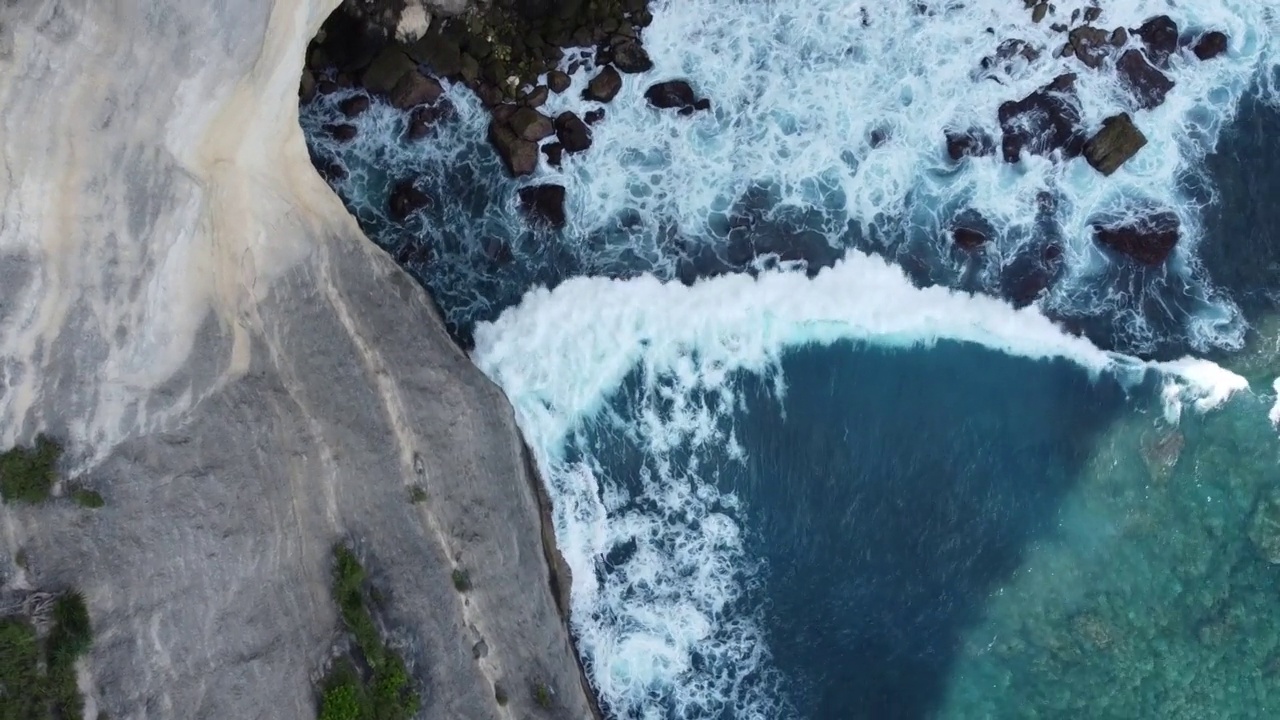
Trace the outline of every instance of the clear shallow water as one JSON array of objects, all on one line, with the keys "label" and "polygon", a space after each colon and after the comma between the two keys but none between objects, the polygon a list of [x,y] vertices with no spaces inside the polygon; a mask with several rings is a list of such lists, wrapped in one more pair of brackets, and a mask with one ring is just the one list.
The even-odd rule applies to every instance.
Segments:
[{"label": "clear shallow water", "polygon": [[[1176,89],[1162,108],[1134,115],[1152,144],[1106,182],[1083,163],[946,161],[943,127],[994,127],[996,106],[1041,86],[1072,61],[1051,58],[990,80],[973,71],[1005,36],[1050,44],[1016,3],[997,0],[866,10],[843,3],[739,3],[696,0],[660,6],[645,37],[657,69],[627,82],[587,152],[524,182],[506,179],[484,139],[485,115],[461,87],[448,91],[459,113],[424,144],[403,143],[404,118],[375,102],[354,145],[335,146],[316,134],[341,95],[309,105],[302,117],[316,155],[350,169],[337,188],[369,233],[426,284],[481,368],[506,390],[554,499],[557,538],[574,571],[572,629],[594,685],[615,717],[1274,717],[1277,703],[1275,573],[1248,537],[1258,502],[1275,488],[1276,432],[1267,421],[1278,348],[1272,301],[1277,252],[1267,188],[1280,186],[1275,106],[1275,14],[1267,2],[1135,3],[1108,9],[1101,24],[1130,26],[1167,11],[1185,28],[1220,27],[1232,37],[1231,58],[1209,63],[1175,59]],[[1186,234],[1165,272],[1133,272],[1095,248],[1087,226],[1149,202],[1176,209]],[[1049,241],[1065,250],[1057,282],[1033,309],[948,291],[943,286],[1000,292]],[[570,227],[558,234],[528,231],[513,203],[519,185],[550,180],[569,187]],[[693,120],[647,110],[640,96],[650,81],[687,76],[716,106]],[[977,258],[953,252],[943,234],[952,216],[979,211],[996,237]],[[416,176],[436,203],[406,224],[391,222],[383,210],[391,183]],[[1088,123],[1122,109],[1123,97],[1105,75],[1082,75]],[[1138,354],[1208,353],[1248,378],[1199,361],[1144,362],[1097,346]],[[588,108],[576,95],[590,69],[546,111]],[[1066,335],[1043,314],[1076,320],[1092,341]],[[1054,196],[1053,212],[1040,211],[1040,193]],[[871,148],[872,131],[885,131],[890,141]],[[906,275],[862,251],[905,265]]]}]

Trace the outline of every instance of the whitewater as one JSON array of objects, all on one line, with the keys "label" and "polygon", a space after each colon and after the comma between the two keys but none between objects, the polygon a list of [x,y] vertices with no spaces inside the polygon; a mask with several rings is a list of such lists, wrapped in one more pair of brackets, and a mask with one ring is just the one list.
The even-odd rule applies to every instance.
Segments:
[{"label": "whitewater", "polygon": [[[1196,253],[1211,237],[1204,211],[1219,200],[1204,165],[1247,94],[1280,103],[1276,73],[1280,12],[1262,0],[1219,0],[1178,4],[1149,0],[1106,4],[1100,26],[1134,28],[1153,15],[1169,14],[1186,33],[1220,29],[1231,39],[1228,56],[1203,63],[1182,52],[1167,71],[1177,85],[1162,106],[1133,114],[1150,143],[1114,175],[1104,179],[1086,164],[1026,155],[1016,166],[994,158],[947,159],[944,131],[979,128],[998,138],[997,109],[1074,70],[1087,128],[1128,106],[1116,76],[1055,55],[1063,37],[1010,0],[876,4],[831,0],[752,2],[685,0],[657,3],[643,39],[656,67],[625,82],[593,134],[593,148],[527,180],[510,180],[483,141],[488,116],[463,87],[447,89],[458,115],[427,144],[403,143],[404,117],[378,102],[360,118],[356,142],[341,147],[319,132],[345,94],[321,97],[302,117],[315,154],[340,160],[349,172],[333,184],[380,244],[399,254],[419,236],[433,239],[429,261],[405,261],[439,301],[451,328],[474,341],[473,361],[507,393],[551,495],[558,543],[573,572],[571,622],[590,679],[611,714],[623,718],[774,718],[794,715],[773,662],[762,612],[744,601],[764,571],[748,549],[737,496],[713,482],[723,462],[743,462],[752,450],[741,439],[743,375],[763,378],[780,404],[789,388],[784,359],[804,347],[924,350],[954,342],[1044,363],[1066,361],[1101,385],[1119,385],[1138,407],[1152,394],[1166,427],[1175,427],[1186,411],[1214,414],[1250,384],[1202,355],[1244,348],[1250,325],[1227,291],[1215,285]],[[1166,267],[1136,274],[1097,247],[1090,227],[1132,216],[1154,206],[1174,210],[1183,228],[1178,248]],[[1018,308],[994,296],[1018,259],[1039,254],[1046,238],[1062,250],[1061,274],[1031,306]],[[527,231],[513,192],[522,185],[548,181],[567,187],[569,226],[557,234]],[[682,77],[713,101],[713,112],[684,117],[647,108],[642,93],[652,82]],[[436,201],[407,231],[387,219],[385,198],[393,179],[412,172]],[[603,434],[628,438],[645,456],[636,477],[614,478],[594,443]],[[580,64],[568,93],[552,95],[542,113],[593,109],[579,94],[595,71],[589,51],[566,56],[563,67]],[[1039,59],[984,71],[981,62],[1009,37],[1040,47]],[[977,213],[990,239],[974,256],[952,249],[948,228]],[[1081,338],[1051,318],[1104,318],[1105,330]],[[1179,359],[1147,360],[1138,356],[1173,347]],[[1059,20],[1088,4],[1057,2]]]}]

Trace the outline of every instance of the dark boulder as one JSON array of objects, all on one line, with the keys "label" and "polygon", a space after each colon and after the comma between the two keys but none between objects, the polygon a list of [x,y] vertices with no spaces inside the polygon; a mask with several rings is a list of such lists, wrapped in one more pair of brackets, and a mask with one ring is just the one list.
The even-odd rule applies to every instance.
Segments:
[{"label": "dark boulder", "polygon": [[433,78],[423,76],[419,71],[415,70],[404,74],[391,91],[390,96],[391,103],[399,109],[406,110],[418,105],[434,103],[443,95],[443,89],[440,83]]},{"label": "dark boulder", "polygon": [[414,212],[423,208],[429,207],[431,203],[431,197],[416,187],[412,179],[406,179],[398,182],[394,185],[388,199],[389,216],[397,221],[403,221]]},{"label": "dark boulder", "polygon": [[1044,295],[1057,281],[1063,274],[1062,247],[1054,242],[1045,242],[1036,247],[1029,248],[1015,257],[1000,273],[1000,282],[1001,294],[1016,307],[1023,307],[1031,304]]},{"label": "dark boulder", "polygon": [[700,98],[695,101],[693,107],[695,111],[709,111],[711,108],[711,101],[707,98]]},{"label": "dark boulder", "polygon": [[555,228],[563,228],[566,222],[565,203],[565,188],[559,185],[550,184],[524,187],[518,191],[519,205],[521,209],[534,224],[539,224]]},{"label": "dark boulder", "polygon": [[441,27],[437,23],[422,37],[406,48],[406,52],[414,61],[427,65],[437,76],[450,78],[458,76],[462,68],[461,50],[459,42],[448,33],[443,32]]},{"label": "dark boulder", "polygon": [[1130,49],[1124,53],[1116,64],[1116,70],[1122,82],[1129,91],[1138,109],[1152,109],[1163,103],[1168,92],[1173,88],[1175,83],[1146,59],[1142,52],[1136,49]]},{"label": "dark boulder", "polygon": [[347,118],[355,118],[367,110],[371,104],[370,98],[365,95],[354,95],[341,101],[338,106],[339,111]]},{"label": "dark boulder", "polygon": [[564,148],[559,142],[553,142],[542,146],[542,150],[550,166],[558,168],[561,166],[564,152]]},{"label": "dark boulder", "polygon": [[958,161],[967,156],[981,157],[990,155],[994,153],[994,143],[990,136],[980,129],[975,128],[964,132],[947,131],[945,135],[948,155],[953,161]]},{"label": "dark boulder", "polygon": [[328,160],[317,163],[317,167],[319,172],[326,182],[333,183],[348,178],[348,172],[345,166],[336,160]]},{"label": "dark boulder", "polygon": [[554,122],[555,135],[566,152],[571,153],[586,151],[591,145],[591,134],[590,130],[584,121],[572,112],[567,111],[558,115]]},{"label": "dark boulder", "polygon": [[493,121],[490,125],[489,136],[491,144],[495,147],[507,170],[510,174],[517,177],[533,173],[536,168],[538,149],[536,143],[521,138],[508,126]]},{"label": "dark boulder", "polygon": [[694,92],[688,82],[681,80],[672,80],[655,84],[646,90],[645,97],[649,104],[656,108],[665,109],[692,107],[696,100]]},{"label": "dark boulder", "polygon": [[416,63],[404,52],[402,47],[393,43],[385,47],[362,74],[360,84],[370,92],[385,95],[389,94],[404,75],[410,72],[416,72]]},{"label": "dark boulder", "polygon": [[299,97],[302,104],[310,103],[315,97],[317,93],[317,84],[314,74],[308,69],[304,69],[300,80],[299,91]]},{"label": "dark boulder", "polygon": [[568,74],[558,70],[553,70],[548,73],[547,78],[547,85],[551,91],[559,94],[568,90],[571,84],[571,79]]},{"label": "dark boulder", "polygon": [[1059,152],[1066,158],[1077,157],[1083,150],[1084,138],[1080,126],[1080,106],[1075,90],[1075,74],[1066,74],[1021,100],[1006,102],[1000,106],[998,114],[1002,132],[1002,152],[1006,162],[1017,162],[1022,152],[1043,155]]},{"label": "dark boulder", "polygon": [[620,74],[611,66],[605,66],[598,75],[591,80],[583,94],[585,99],[600,102],[610,102],[621,89],[622,82]]},{"label": "dark boulder", "polygon": [[1085,23],[1092,23],[1100,18],[1103,10],[1097,6],[1089,6],[1084,9],[1083,19]]},{"label": "dark boulder", "polygon": [[337,92],[343,88],[332,80],[320,80],[316,87],[318,94],[323,95],[329,95]]},{"label": "dark boulder", "polygon": [[1164,15],[1149,18],[1137,29],[1132,32],[1141,39],[1151,60],[1157,65],[1163,67],[1167,64],[1169,57],[1178,50],[1178,26],[1172,19]]},{"label": "dark boulder", "polygon": [[342,142],[346,142],[355,138],[358,132],[356,126],[345,123],[329,124],[324,126],[324,130],[332,139]]},{"label": "dark boulder", "polygon": [[594,125],[604,119],[605,115],[605,111],[602,107],[585,112],[583,118],[588,125]]},{"label": "dark boulder", "polygon": [[1148,143],[1143,133],[1134,125],[1129,115],[1125,113],[1107,118],[1103,122],[1103,127],[1085,143],[1084,154],[1089,164],[1102,174],[1109,176]]},{"label": "dark boulder", "polygon": [[1110,43],[1110,34],[1105,30],[1095,27],[1084,25],[1071,30],[1068,37],[1072,52],[1085,66],[1096,69],[1101,66],[1112,50]]},{"label": "dark boulder", "polygon": [[653,64],[649,56],[639,41],[631,39],[626,39],[612,47],[612,63],[623,73],[642,73],[653,69]]},{"label": "dark boulder", "polygon": [[447,99],[441,97],[435,104],[419,106],[410,113],[409,125],[406,131],[406,136],[411,140],[417,140],[427,136],[435,125],[440,121],[454,115],[455,109]]},{"label": "dark boulder", "polygon": [[1100,245],[1114,252],[1128,257],[1142,265],[1153,267],[1163,264],[1176,246],[1179,238],[1179,221],[1177,215],[1170,211],[1160,211],[1145,215],[1137,220],[1110,226],[1094,225],[1094,239]]},{"label": "dark boulder", "polygon": [[550,136],[555,132],[552,120],[534,109],[526,107],[520,107],[513,112],[507,122],[516,135],[526,141],[537,142]]},{"label": "dark boulder", "polygon": [[1193,47],[1194,54],[1202,61],[1211,59],[1219,56],[1223,54],[1227,51],[1228,40],[1226,35],[1219,31],[1210,31],[1199,38]]},{"label": "dark boulder", "polygon": [[975,229],[964,227],[957,227],[952,230],[952,236],[955,246],[965,250],[974,250],[979,248],[987,242],[987,238],[985,234]]},{"label": "dark boulder", "polygon": [[527,94],[523,99],[523,103],[527,106],[533,108],[537,108],[545,104],[549,97],[549,87],[540,84]]}]

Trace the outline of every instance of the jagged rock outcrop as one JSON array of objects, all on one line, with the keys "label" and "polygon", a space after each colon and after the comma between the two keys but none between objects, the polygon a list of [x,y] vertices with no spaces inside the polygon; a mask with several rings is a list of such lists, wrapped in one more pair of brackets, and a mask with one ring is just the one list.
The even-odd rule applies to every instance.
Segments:
[{"label": "jagged rock outcrop", "polygon": [[[502,395],[451,342],[428,296],[361,232],[310,164],[297,121],[296,95],[306,43],[332,8],[333,1],[32,0],[1,4],[0,108],[6,127],[0,158],[8,183],[0,184],[0,352],[7,379],[0,391],[0,445],[9,446],[47,430],[67,444],[66,474],[102,493],[106,506],[87,515],[71,502],[0,510],[0,581],[9,587],[77,587],[84,592],[97,637],[82,670],[90,718],[316,718],[314,683],[339,632],[329,586],[331,545],[342,538],[354,542],[384,596],[379,616],[409,659],[427,718],[589,717],[591,709],[552,591],[540,528],[540,504],[511,412]],[[529,689],[536,681],[551,689],[552,710],[542,711]],[[466,569],[472,589],[460,595],[449,578],[454,568]],[[30,570],[19,572],[12,558],[22,549]],[[506,687],[506,707],[495,701],[495,681]],[[409,502],[414,487],[426,492],[424,503]]]}]

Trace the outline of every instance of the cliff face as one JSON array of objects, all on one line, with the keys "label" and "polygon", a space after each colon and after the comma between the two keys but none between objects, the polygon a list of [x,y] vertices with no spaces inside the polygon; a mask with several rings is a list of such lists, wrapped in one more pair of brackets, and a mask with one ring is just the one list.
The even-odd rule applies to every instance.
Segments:
[{"label": "cliff face", "polygon": [[[31,0],[0,5],[0,353],[0,444],[6,447],[46,430],[65,440],[67,476],[102,493],[107,505],[92,512],[65,502],[0,508],[0,563],[5,589],[78,587],[86,594],[97,639],[81,675],[91,718],[98,709],[116,718],[314,718],[313,683],[339,635],[329,586],[331,545],[342,538],[353,542],[386,600],[381,615],[404,644],[429,718],[586,717],[590,711],[566,632],[556,611],[539,533],[538,507],[512,416],[502,396],[449,341],[425,293],[368,241],[310,165],[297,122],[297,87],[306,43],[332,8],[334,0]],[[552,710],[540,708],[529,689],[543,682],[554,692]],[[468,571],[473,590],[460,594],[449,579],[455,567]],[[494,682],[506,688],[507,706],[494,701]],[[426,502],[409,502],[414,485],[426,489]],[[22,548],[29,571],[11,561]]]}]

